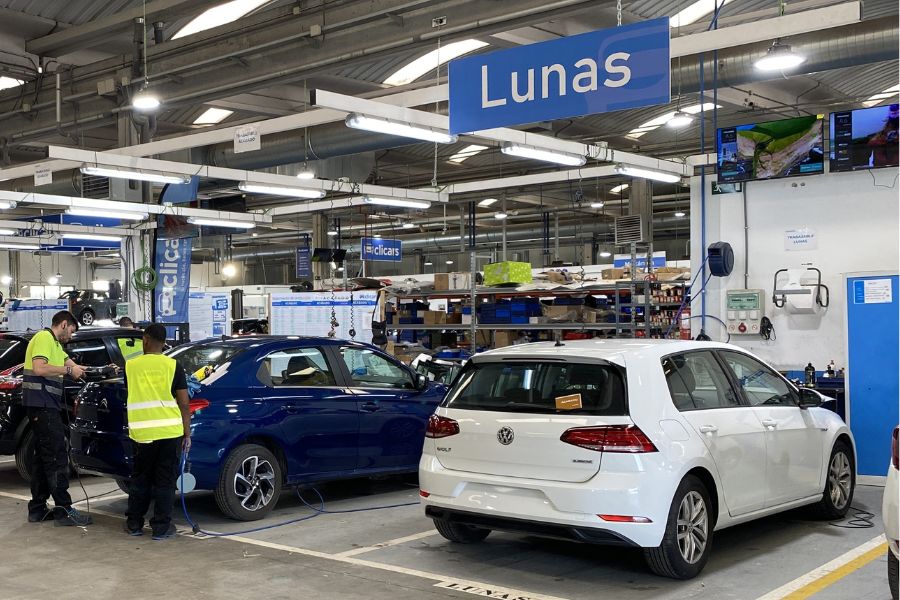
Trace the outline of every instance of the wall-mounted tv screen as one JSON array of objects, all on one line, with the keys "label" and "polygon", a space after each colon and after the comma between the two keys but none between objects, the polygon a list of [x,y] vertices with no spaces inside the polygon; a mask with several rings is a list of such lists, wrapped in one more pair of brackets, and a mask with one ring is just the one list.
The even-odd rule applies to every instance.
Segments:
[{"label": "wall-mounted tv screen", "polygon": [[846,171],[884,167],[897,167],[900,148],[898,139],[898,103],[882,106],[832,113],[830,119],[831,156],[830,171]]},{"label": "wall-mounted tv screen", "polygon": [[824,169],[824,154],[823,115],[793,118],[719,129],[717,133],[717,170],[719,182],[734,182],[822,173]]}]

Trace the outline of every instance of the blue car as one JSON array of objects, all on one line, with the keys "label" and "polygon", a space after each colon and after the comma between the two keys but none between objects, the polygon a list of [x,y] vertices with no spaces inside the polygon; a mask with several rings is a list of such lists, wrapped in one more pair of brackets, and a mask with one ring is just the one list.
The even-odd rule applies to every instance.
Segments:
[{"label": "blue car", "polygon": [[[192,436],[188,467],[197,480],[197,489],[214,491],[218,506],[225,515],[238,520],[262,519],[275,506],[284,487],[310,482],[417,471],[427,422],[446,392],[445,386],[431,382],[373,346],[343,340],[280,336],[256,336],[211,339],[180,346],[168,352],[188,374],[201,377],[201,388],[191,400]],[[73,459],[80,470],[116,478],[125,490],[132,471],[132,441],[127,437],[126,392],[121,377],[87,385],[78,396],[71,436]]]}]

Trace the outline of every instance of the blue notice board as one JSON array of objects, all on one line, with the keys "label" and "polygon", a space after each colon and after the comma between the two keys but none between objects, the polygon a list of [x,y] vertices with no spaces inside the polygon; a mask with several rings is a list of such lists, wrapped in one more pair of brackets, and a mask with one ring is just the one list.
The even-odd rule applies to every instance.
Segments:
[{"label": "blue notice board", "polygon": [[400,262],[402,259],[402,244],[400,240],[377,238],[362,238],[361,245],[362,260]]},{"label": "blue notice board", "polygon": [[898,422],[898,400],[900,396],[900,346],[897,335],[900,322],[898,315],[898,276],[894,275],[847,277],[847,304],[848,384],[847,395],[849,424],[857,447],[857,470],[860,475],[884,477],[890,460],[891,434]]},{"label": "blue notice board", "polygon": [[671,97],[670,74],[670,31],[668,18],[661,18],[453,60],[449,67],[449,93],[450,133],[457,134],[492,128],[579,116],[668,103]]}]

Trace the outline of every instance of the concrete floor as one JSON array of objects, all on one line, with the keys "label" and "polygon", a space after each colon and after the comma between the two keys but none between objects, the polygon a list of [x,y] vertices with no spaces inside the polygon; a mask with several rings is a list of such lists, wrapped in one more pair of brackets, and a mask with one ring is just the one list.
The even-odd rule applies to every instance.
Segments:
[{"label": "concrete floor", "polygon": [[[875,513],[873,529],[844,529],[805,519],[800,510],[715,533],[713,554],[704,572],[693,581],[681,582],[655,577],[647,571],[640,552],[493,533],[482,545],[454,545],[437,535],[417,505],[371,512],[323,515],[297,524],[229,538],[199,538],[186,534],[165,542],[125,536],[121,527],[125,501],[115,484],[102,478],[83,477],[83,483],[89,495],[112,493],[91,503],[95,523],[85,530],[26,523],[27,488],[4,456],[0,468],[0,599],[28,600],[193,598],[253,597],[269,600],[307,597],[357,599],[469,598],[488,588],[490,597],[532,599],[614,599],[619,600],[708,598],[746,600],[783,598],[791,589],[819,576],[810,572],[871,541],[881,535],[881,487],[858,486],[854,505]],[[417,501],[417,488],[410,482],[391,480],[382,482],[356,481],[329,485],[323,488],[328,510],[341,510]],[[237,523],[221,517],[210,494],[198,493],[187,497],[188,510],[205,530],[227,532],[272,524],[313,514],[288,492],[268,519],[250,524]],[[889,598],[885,556],[881,556],[810,597],[820,600],[885,600]],[[77,482],[73,482],[73,498],[83,497]],[[177,525],[189,531],[179,510]]]}]

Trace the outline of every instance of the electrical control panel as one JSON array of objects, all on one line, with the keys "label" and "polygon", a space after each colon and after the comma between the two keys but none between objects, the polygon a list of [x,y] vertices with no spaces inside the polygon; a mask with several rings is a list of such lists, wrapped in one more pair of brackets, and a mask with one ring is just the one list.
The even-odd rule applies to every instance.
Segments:
[{"label": "electrical control panel", "polygon": [[764,290],[758,289],[737,289],[726,291],[726,322],[729,335],[760,335],[760,322],[765,315],[764,308]]}]

